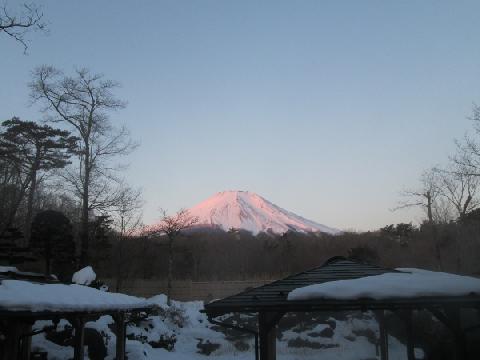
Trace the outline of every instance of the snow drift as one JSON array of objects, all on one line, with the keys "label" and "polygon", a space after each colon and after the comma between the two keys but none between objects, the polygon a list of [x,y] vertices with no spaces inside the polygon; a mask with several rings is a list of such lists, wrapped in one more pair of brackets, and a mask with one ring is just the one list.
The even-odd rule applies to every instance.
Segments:
[{"label": "snow drift", "polygon": [[78,271],[73,274],[72,279],[72,283],[74,283],[80,285],[85,285],[87,286],[91,284],[96,278],[96,274],[91,266],[87,266]]}]

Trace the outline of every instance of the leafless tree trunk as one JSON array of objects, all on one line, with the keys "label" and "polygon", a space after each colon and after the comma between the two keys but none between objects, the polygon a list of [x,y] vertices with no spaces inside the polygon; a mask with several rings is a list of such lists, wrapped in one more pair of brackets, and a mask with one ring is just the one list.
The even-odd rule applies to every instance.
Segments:
[{"label": "leafless tree trunk", "polygon": [[118,204],[111,209],[118,236],[117,241],[116,268],[117,268],[115,276],[116,280],[116,291],[119,292],[125,279],[127,279],[130,267],[132,254],[127,254],[124,252],[126,243],[129,237],[133,236],[140,230],[141,224],[141,209],[143,202],[141,199],[141,192],[125,186],[119,199]]},{"label": "leafless tree trunk", "polygon": [[168,241],[168,260],[167,281],[167,297],[168,305],[170,305],[171,298],[172,294],[172,290],[173,286],[172,287],[173,275],[173,242],[175,238],[175,236],[170,234],[169,236],[167,233]]},{"label": "leafless tree trunk", "polygon": [[78,157],[77,167],[72,169],[64,174],[64,180],[69,183],[73,192],[82,203],[79,236],[81,243],[81,265],[87,265],[89,254],[89,215],[91,211],[104,211],[117,203],[120,192],[116,184],[119,180],[114,173],[117,169],[108,162],[117,156],[128,154],[136,145],[130,141],[128,130],[124,127],[117,129],[112,127],[107,116],[107,112],[123,108],[125,104],[113,96],[112,91],[119,86],[116,82],[104,79],[102,75],[93,74],[87,69],[76,70],[73,77],[65,76],[61,71],[49,66],[41,66],[34,71],[33,80],[30,85],[32,99],[45,105],[43,110],[49,114],[51,122],[62,122],[68,124],[74,133],[81,141]]},{"label": "leafless tree trunk", "polygon": [[477,194],[479,185],[480,177],[469,174],[467,168],[454,164],[446,169],[436,169],[438,174],[440,195],[448,201],[455,210],[457,217],[463,217],[470,211],[476,208],[480,203]]},{"label": "leafless tree trunk", "polygon": [[419,188],[414,190],[406,190],[401,193],[401,195],[405,200],[400,201],[398,206],[393,209],[396,210],[412,207],[420,207],[425,210],[427,217],[427,222],[432,225],[435,221],[435,209],[437,197],[439,196],[439,186],[436,172],[432,170],[422,173],[421,179]]},{"label": "leafless tree trunk", "polygon": [[81,222],[80,231],[81,246],[80,259],[81,266],[88,265],[89,235],[89,196],[90,174],[91,173],[90,168],[87,164],[91,163],[90,162],[90,158],[89,137],[85,138],[84,139],[85,146],[84,161],[85,164],[83,176],[84,175],[82,186],[82,190],[81,194],[82,198]]},{"label": "leafless tree trunk", "polygon": [[29,185],[31,181],[31,173],[23,179],[23,180],[19,185],[19,191],[16,197],[11,205],[6,219],[5,224],[2,230],[2,233],[6,231],[13,223],[18,210],[24,198]]},{"label": "leafless tree trunk", "polygon": [[25,239],[28,244],[30,237],[30,233],[31,231],[30,226],[32,221],[34,197],[35,195],[37,184],[37,173],[40,166],[40,160],[39,156],[40,152],[38,150],[34,165],[32,169],[32,174],[28,193],[27,202],[27,211],[25,219]]},{"label": "leafless tree trunk", "polygon": [[182,209],[174,215],[168,216],[166,211],[162,210],[162,216],[159,223],[146,230],[149,235],[166,235],[168,239],[168,255],[167,286],[167,301],[169,305],[171,304],[173,269],[173,245],[175,240],[181,232],[181,231],[191,227],[198,222],[198,218],[190,216],[187,210]]}]

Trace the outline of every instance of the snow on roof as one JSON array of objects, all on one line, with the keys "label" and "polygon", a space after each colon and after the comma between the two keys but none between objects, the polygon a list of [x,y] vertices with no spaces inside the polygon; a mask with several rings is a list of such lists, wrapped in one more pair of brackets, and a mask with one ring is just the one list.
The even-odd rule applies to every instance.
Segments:
[{"label": "snow on roof", "polygon": [[463,276],[440,272],[436,272],[412,268],[399,268],[397,270],[402,272],[392,272],[379,275],[362,277],[356,279],[340,280],[311,285],[295,289],[288,294],[288,300],[336,299],[337,300],[351,300],[367,298],[382,300],[380,299],[425,297],[436,296],[455,296],[480,295],[480,279],[467,276]]},{"label": "snow on roof", "polygon": [[150,303],[144,299],[122,294],[105,292],[89,287],[74,284],[70,285],[60,284],[44,284],[32,283],[27,281],[11,280],[2,280],[0,286],[0,309],[12,311],[27,311],[38,312],[42,311],[63,312],[88,311],[122,310],[150,307]]},{"label": "snow on roof", "polygon": [[78,271],[73,274],[72,278],[72,282],[81,285],[90,285],[96,278],[96,274],[91,266],[87,266]]},{"label": "snow on roof", "polygon": [[16,267],[10,266],[0,266],[0,273],[15,272],[13,273],[18,272],[18,269]]}]

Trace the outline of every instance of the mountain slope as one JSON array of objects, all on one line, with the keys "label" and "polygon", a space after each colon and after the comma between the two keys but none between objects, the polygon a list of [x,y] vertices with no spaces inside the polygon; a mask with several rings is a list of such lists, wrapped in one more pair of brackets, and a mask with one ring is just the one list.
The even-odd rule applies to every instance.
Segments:
[{"label": "mountain slope", "polygon": [[225,191],[216,194],[208,199],[193,207],[189,211],[192,216],[199,217],[198,225],[218,227],[226,231],[232,228],[237,229],[243,229],[256,234],[263,231],[271,231],[275,233],[283,233],[289,230],[303,232],[321,232],[333,234],[339,233],[339,230],[311,221],[279,207],[254,193],[246,191]]}]

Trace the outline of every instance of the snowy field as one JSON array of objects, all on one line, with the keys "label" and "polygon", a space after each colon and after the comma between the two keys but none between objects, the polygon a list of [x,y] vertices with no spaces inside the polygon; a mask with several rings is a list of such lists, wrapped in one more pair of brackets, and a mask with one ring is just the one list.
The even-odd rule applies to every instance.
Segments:
[{"label": "snowy field", "polygon": [[[226,330],[210,323],[205,315],[200,312],[203,307],[203,302],[174,302],[168,307],[164,294],[148,299],[159,306],[157,312],[145,318],[134,321],[127,326],[127,354],[129,360],[153,359],[172,360],[197,359],[254,359],[254,337],[231,330]],[[292,314],[281,320],[277,349],[278,359],[292,360],[297,359],[314,359],[321,358],[327,360],[339,359],[346,360],[369,360],[378,359],[376,347],[378,336],[378,326],[373,315],[368,313],[342,314],[335,318],[325,314],[312,315],[309,319],[299,318]],[[113,330],[113,319],[109,316],[103,316],[97,321],[87,323],[85,337],[88,348],[86,359],[114,359],[116,338]],[[34,336],[32,343],[33,351],[47,351],[49,360],[66,360],[73,357],[73,348],[71,347],[72,329],[68,321],[61,321],[55,332],[43,333]],[[393,337],[389,337],[390,359],[406,359],[406,347]],[[224,316],[223,321],[232,323],[249,322],[250,327],[254,326],[253,318],[245,316],[241,317]],[[53,323],[48,321],[38,321],[34,327],[38,330]],[[417,358],[422,359],[422,351],[417,349]]]}]

